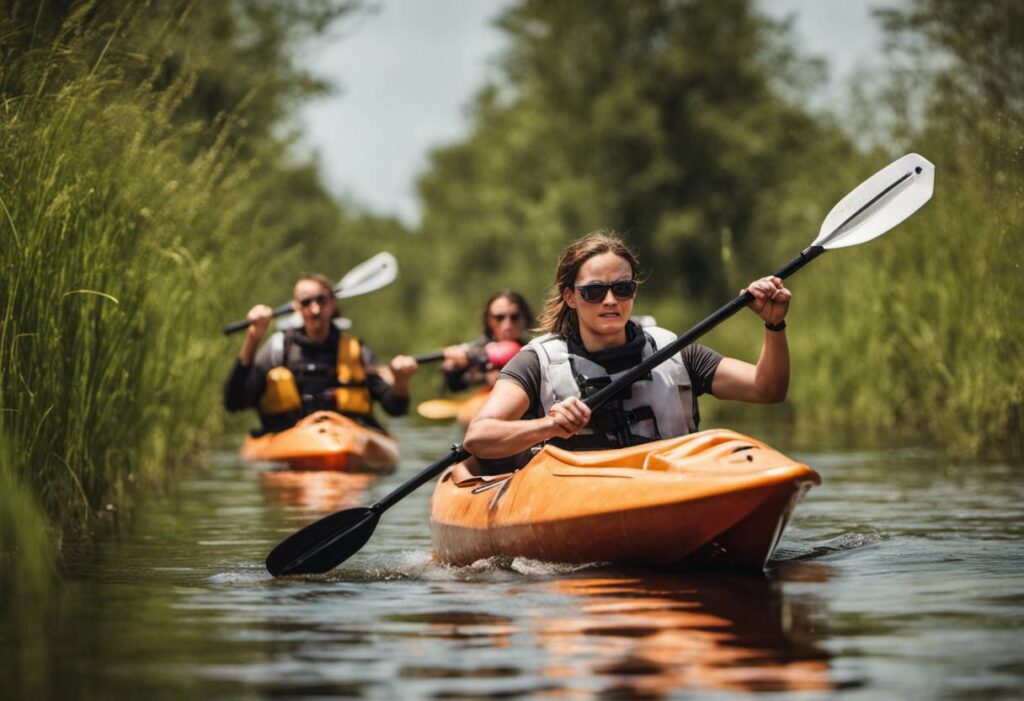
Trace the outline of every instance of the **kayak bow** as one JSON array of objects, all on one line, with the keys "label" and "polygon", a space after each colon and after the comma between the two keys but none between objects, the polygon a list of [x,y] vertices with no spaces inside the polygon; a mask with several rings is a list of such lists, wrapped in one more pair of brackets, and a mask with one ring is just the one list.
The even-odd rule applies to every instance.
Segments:
[{"label": "kayak bow", "polygon": [[313,470],[369,471],[391,471],[397,466],[400,453],[395,439],[382,431],[367,427],[335,412],[318,411],[302,419],[294,426],[281,432],[257,437],[247,437],[240,454],[244,460],[287,463],[292,469]]}]

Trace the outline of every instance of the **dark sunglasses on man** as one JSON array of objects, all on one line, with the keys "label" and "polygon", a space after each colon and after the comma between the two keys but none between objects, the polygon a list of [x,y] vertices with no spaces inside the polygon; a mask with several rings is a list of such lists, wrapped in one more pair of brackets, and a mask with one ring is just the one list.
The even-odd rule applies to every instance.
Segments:
[{"label": "dark sunglasses on man", "polygon": [[522,316],[519,312],[515,312],[511,313],[506,313],[492,314],[491,317],[499,324],[503,323],[507,318],[513,323],[517,323],[521,320]]},{"label": "dark sunglasses on man", "polygon": [[298,302],[302,308],[307,308],[315,302],[321,307],[325,306],[331,297],[326,294],[322,293],[317,295],[300,299]]},{"label": "dark sunglasses on man", "polygon": [[621,280],[611,283],[592,283],[575,287],[584,301],[590,303],[600,303],[605,299],[610,288],[615,298],[619,300],[626,300],[631,299],[635,296],[638,285],[637,280]]}]

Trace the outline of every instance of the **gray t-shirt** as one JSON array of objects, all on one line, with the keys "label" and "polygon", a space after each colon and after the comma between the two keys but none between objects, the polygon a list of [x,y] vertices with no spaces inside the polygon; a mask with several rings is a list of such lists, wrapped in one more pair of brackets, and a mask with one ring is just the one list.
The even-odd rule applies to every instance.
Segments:
[{"label": "gray t-shirt", "polygon": [[[526,347],[502,368],[498,378],[514,382],[524,390],[530,399],[530,406],[526,414],[521,418],[528,419],[543,416],[540,400],[541,375],[540,361],[534,349]],[[682,360],[691,380],[694,400],[694,417],[700,417],[697,408],[697,397],[706,393],[711,395],[711,387],[717,368],[723,357],[721,354],[701,344],[692,344],[681,350]]]}]

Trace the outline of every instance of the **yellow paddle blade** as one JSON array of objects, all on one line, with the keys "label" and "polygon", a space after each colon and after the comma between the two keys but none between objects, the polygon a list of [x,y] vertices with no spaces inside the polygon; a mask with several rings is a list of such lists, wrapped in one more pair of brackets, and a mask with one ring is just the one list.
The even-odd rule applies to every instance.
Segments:
[{"label": "yellow paddle blade", "polygon": [[422,417],[433,420],[450,420],[455,418],[462,402],[446,399],[434,399],[421,402],[417,407],[417,413]]}]

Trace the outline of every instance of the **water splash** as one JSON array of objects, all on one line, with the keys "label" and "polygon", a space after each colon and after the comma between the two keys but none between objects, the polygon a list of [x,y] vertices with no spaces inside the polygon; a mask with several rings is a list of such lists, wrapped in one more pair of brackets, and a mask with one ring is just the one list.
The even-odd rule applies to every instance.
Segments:
[{"label": "water splash", "polygon": [[780,563],[799,561],[813,561],[832,556],[840,555],[864,548],[876,545],[889,539],[889,536],[875,529],[868,529],[862,532],[845,533],[808,549],[803,548],[796,544],[791,544],[778,548],[773,558],[773,562]]}]

